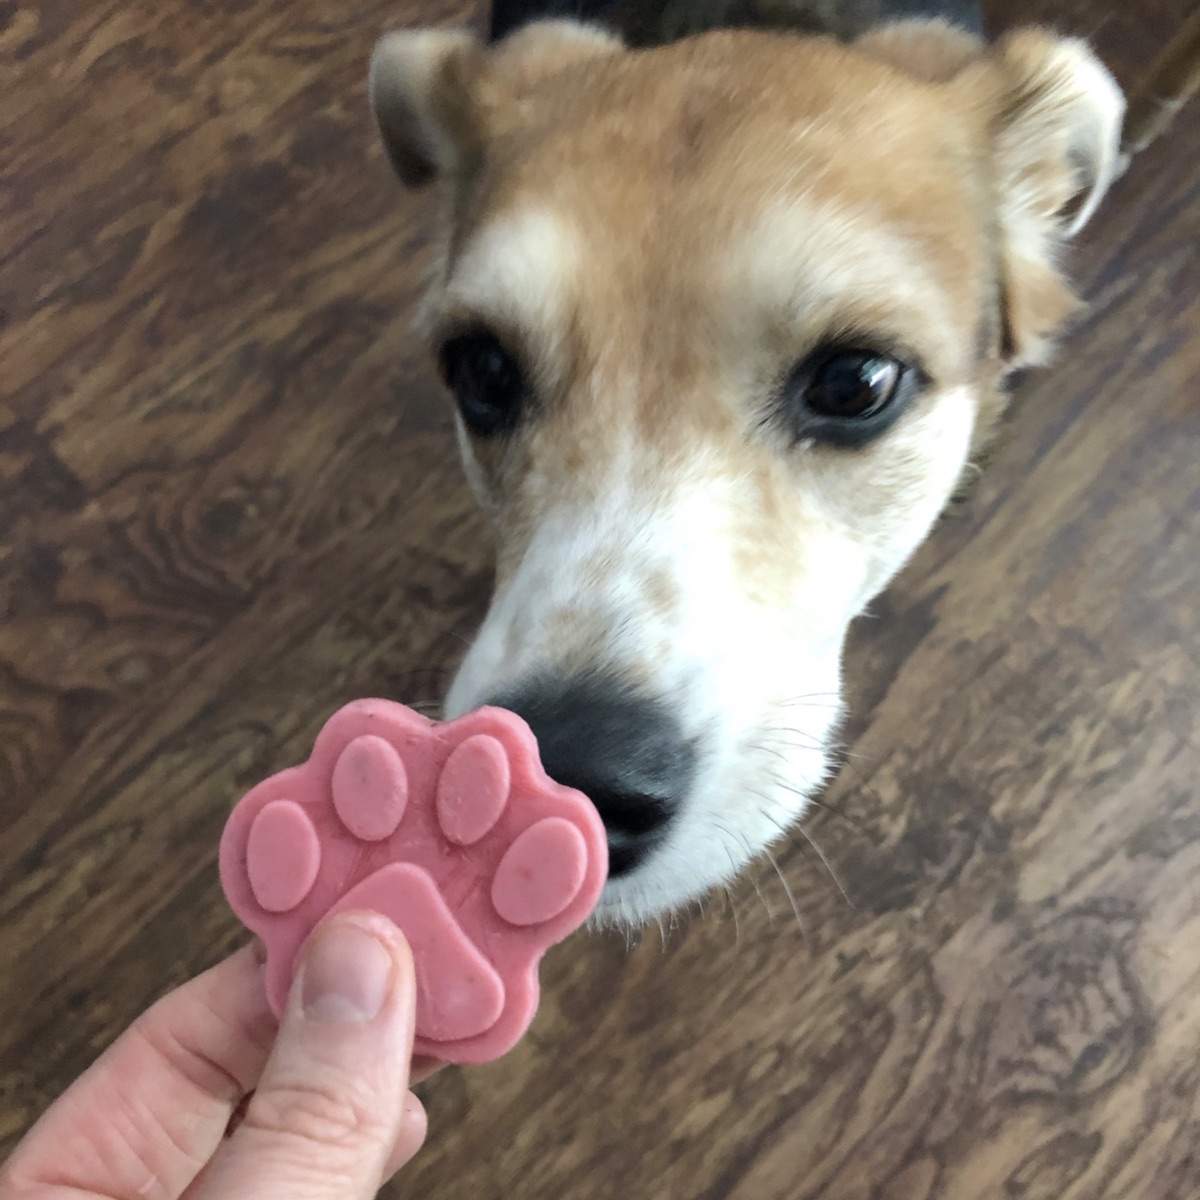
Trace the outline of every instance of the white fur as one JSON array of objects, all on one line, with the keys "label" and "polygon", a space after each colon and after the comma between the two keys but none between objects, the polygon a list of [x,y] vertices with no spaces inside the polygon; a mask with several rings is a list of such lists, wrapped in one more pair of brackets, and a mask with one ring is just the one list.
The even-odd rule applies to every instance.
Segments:
[{"label": "white fur", "polygon": [[727,328],[737,333],[743,353],[757,331],[735,324],[738,312],[747,313],[746,297],[752,297],[749,318],[760,323],[764,315],[791,319],[798,328],[811,328],[811,317],[818,313],[826,323],[836,322],[849,303],[868,296],[900,311],[918,305],[932,328],[949,322],[951,314],[939,303],[930,311],[928,299],[942,295],[922,267],[922,256],[901,233],[889,228],[877,214],[860,205],[791,198],[767,206],[725,260],[722,286],[731,299]]},{"label": "white fur", "polygon": [[[566,615],[604,632],[600,644],[586,643],[589,662],[619,668],[652,661],[654,692],[675,704],[685,735],[701,740],[699,780],[659,850],[637,871],[609,883],[600,912],[601,919],[633,923],[679,905],[728,880],[796,821],[827,774],[830,743],[840,710],[840,653],[847,624],[919,544],[952,488],[966,457],[974,409],[972,396],[962,389],[945,393],[896,434],[898,509],[885,529],[859,526],[854,483],[844,479],[846,457],[799,451],[807,481],[798,504],[804,564],[789,604],[777,609],[755,601],[750,583],[733,569],[731,540],[745,485],[712,454],[698,451],[680,464],[672,480],[636,485],[655,473],[640,471],[636,446],[610,456],[602,502],[561,506],[543,513],[518,567],[502,585],[447,697],[449,715],[462,713],[523,678],[554,669],[577,648],[555,636]],[[648,600],[643,581],[650,572],[667,572],[682,598],[678,608],[663,615]]]},{"label": "white fur", "polygon": [[469,244],[456,266],[440,307],[451,314],[460,309],[509,327],[514,326],[538,331],[541,349],[552,352],[557,333],[565,327],[572,293],[583,263],[580,242],[570,224],[547,209],[530,209],[508,216],[494,218]]},{"label": "white fur", "polygon": [[[726,880],[793,825],[826,775],[840,703],[840,659],[847,626],[914,552],[945,503],[966,463],[979,398],[965,384],[935,386],[879,440],[856,451],[786,442],[759,419],[790,353],[799,358],[827,337],[872,333],[904,345],[915,339],[943,381],[971,378],[973,345],[922,242],[939,235],[910,204],[896,217],[870,186],[849,195],[818,175],[835,128],[818,118],[795,130],[799,153],[782,146],[778,186],[747,208],[739,232],[693,233],[678,264],[653,256],[642,277],[640,247],[680,241],[675,209],[648,207],[620,245],[604,222],[541,208],[491,213],[452,268],[436,306],[443,322],[478,319],[514,336],[539,399],[536,430],[517,430],[511,453],[493,448],[480,464],[461,425],[459,435],[472,485],[501,518],[502,573],[490,611],[449,692],[447,711],[455,716],[537,675],[587,666],[625,671],[674,709],[702,750],[696,782],[658,848],[630,874],[609,882],[600,917],[632,923],[679,905]],[[1068,233],[1085,223],[1117,169],[1121,93],[1082,43],[1062,42],[1047,55],[1013,42],[1007,82],[1014,97],[992,147],[1002,226],[1016,257],[1050,260],[1062,233],[1034,187],[1044,158],[1071,148],[1082,163],[1082,205]],[[434,61],[455,46],[435,40],[390,43],[371,79],[378,111],[444,171],[455,158],[428,98]],[[691,329],[702,329],[705,378],[678,399],[680,421],[657,448],[646,444],[645,387],[664,387],[662,369],[640,378],[638,358],[664,341],[688,360]],[[982,58],[973,77],[966,43],[956,61],[968,104],[996,69]],[[610,274],[617,253],[624,273],[615,297],[588,277],[597,262]],[[498,53],[519,60],[545,30],[520,35]],[[669,328],[671,295],[683,295],[688,323]],[[567,371],[568,336],[588,342]],[[776,511],[767,519],[757,507],[765,497]]]},{"label": "white fur", "polygon": [[[637,369],[632,362],[585,381],[589,394],[605,393],[610,419],[589,438],[588,481],[561,480],[535,508],[536,524],[515,566],[508,570],[447,697],[449,715],[461,714],[535,675],[568,676],[583,666],[652,674],[645,687],[675,708],[685,736],[702,747],[696,782],[657,849],[629,875],[609,881],[600,910],[601,920],[633,923],[678,906],[723,883],[792,827],[826,777],[840,702],[840,658],[847,626],[920,544],[954,486],[967,456],[976,403],[966,387],[924,396],[877,445],[858,452],[815,446],[749,445],[757,436],[752,418],[729,441],[673,442],[668,462],[636,433]],[[835,331],[844,307],[866,294],[885,315],[917,312],[934,329],[952,321],[907,239],[871,213],[794,200],[770,205],[722,259],[710,286],[728,344],[721,349],[725,410],[753,413],[753,351],[765,326],[783,324],[819,339]],[[527,331],[526,345],[537,345],[543,371],[554,372],[556,349],[591,254],[602,253],[549,211],[538,210],[492,223],[467,249],[447,288],[446,307],[497,315]],[[767,463],[788,506],[787,522],[756,534],[754,483],[742,473]],[[645,584],[650,576],[669,579],[679,603],[664,612]],[[486,502],[488,485],[460,429],[468,475]],[[742,568],[747,549],[763,563],[762,578]]]},{"label": "white fur", "polygon": [[[798,814],[801,797],[773,785],[771,775],[783,761],[790,776],[786,782],[803,794],[820,781],[824,770],[823,746],[836,716],[837,639],[831,635],[819,642],[787,636],[785,613],[768,620],[750,611],[728,561],[729,544],[718,535],[732,507],[734,481],[697,478],[668,500],[631,491],[627,478],[610,478],[606,503],[584,510],[566,508],[545,514],[515,574],[498,591],[491,610],[453,685],[446,707],[452,714],[468,710],[510,682],[554,667],[573,647],[555,644],[544,631],[553,630],[565,613],[591,620],[607,634],[593,653],[606,665],[621,666],[654,661],[653,691],[675,703],[686,736],[699,738],[702,747],[701,782],[672,828],[667,843],[642,870],[609,884],[602,913],[633,921],[678,904],[730,876]],[[679,610],[666,616],[651,610],[641,579],[650,571],[668,572],[684,598]],[[826,706],[789,710],[785,703],[801,690],[828,693]],[[805,726],[799,734],[782,734],[793,723]]]},{"label": "white fur", "polygon": [[[516,565],[507,574],[449,692],[447,713],[457,716],[532,676],[588,666],[641,671],[652,663],[651,692],[674,706],[686,735],[701,746],[698,780],[657,850],[631,874],[609,882],[600,919],[632,923],[673,908],[732,878],[748,861],[789,830],[827,776],[831,741],[840,712],[840,656],[847,626],[919,545],[955,485],[968,453],[976,400],[965,387],[927,396],[886,435],[887,446],[860,453],[817,447],[763,448],[761,456],[787,477],[789,544],[760,550],[790,561],[787,597],[738,569],[755,501],[742,444],[673,445],[669,468],[619,417],[604,428],[590,452],[588,483],[557,489],[554,503],[537,508],[535,527]],[[747,387],[737,368],[756,339],[755,323],[773,317],[811,329],[815,314],[837,317],[838,304],[851,291],[875,286],[899,309],[938,292],[918,279],[912,248],[870,216],[794,203],[770,208],[730,250],[715,295],[729,297],[729,388]],[[446,305],[517,318],[543,348],[554,346],[593,248],[550,212],[536,211],[494,223],[468,248],[448,287]],[[636,371],[587,382],[611,396],[613,414],[635,411]],[[645,586],[650,575],[669,578],[680,601],[666,612]],[[468,475],[485,501],[488,486],[460,429]],[[728,405],[745,411],[752,398],[731,394]],[[869,488],[885,492],[885,501],[863,505]],[[929,322],[949,321],[948,312],[924,311]]]}]

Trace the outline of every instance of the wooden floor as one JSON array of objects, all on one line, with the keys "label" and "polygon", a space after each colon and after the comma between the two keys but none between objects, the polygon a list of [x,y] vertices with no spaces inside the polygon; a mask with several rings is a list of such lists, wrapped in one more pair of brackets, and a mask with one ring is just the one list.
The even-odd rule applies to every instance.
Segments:
[{"label": "wooden floor", "polygon": [[[1045,16],[1095,38],[1133,97],[1137,157],[1076,256],[1092,312],[1055,367],[1023,385],[1007,438],[981,482],[854,634],[848,657],[851,760],[807,828],[833,870],[799,837],[778,855],[781,880],[768,865],[664,936],[578,938],[551,957],[543,1010],[529,1039],[503,1063],[430,1082],[431,1142],[405,1177],[404,1196],[540,1199],[1196,1200],[1200,1181],[1200,112],[1170,103],[1196,83],[1200,22],[1193,0],[995,4],[995,25]],[[0,1149],[152,998],[240,940],[218,892],[213,857],[226,809],[247,785],[302,756],[325,714],[352,697],[435,698],[487,596],[487,539],[460,482],[446,408],[408,327],[425,257],[428,209],[393,185],[369,129],[362,76],[373,36],[388,23],[468,19],[444,3],[307,0],[16,0],[0,8]]]}]

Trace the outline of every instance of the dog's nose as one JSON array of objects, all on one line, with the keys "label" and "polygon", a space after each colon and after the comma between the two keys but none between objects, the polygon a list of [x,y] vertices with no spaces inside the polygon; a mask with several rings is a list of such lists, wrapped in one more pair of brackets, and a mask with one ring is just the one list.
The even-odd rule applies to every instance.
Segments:
[{"label": "dog's nose", "polygon": [[694,744],[685,738],[678,722],[667,703],[634,695],[616,682],[591,677],[568,682],[540,681],[522,687],[493,701],[525,718],[537,739],[542,763],[550,778],[583,792],[596,807],[606,827],[609,846],[609,877],[628,873],[655,848],[690,788],[697,758]]}]

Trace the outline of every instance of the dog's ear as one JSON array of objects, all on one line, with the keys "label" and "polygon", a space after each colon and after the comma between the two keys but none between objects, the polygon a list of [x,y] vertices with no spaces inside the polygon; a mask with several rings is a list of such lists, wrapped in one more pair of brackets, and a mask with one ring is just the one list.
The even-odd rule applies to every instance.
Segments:
[{"label": "dog's ear", "polygon": [[379,41],[372,56],[369,79],[369,98],[387,153],[400,179],[410,186],[420,186],[437,177],[465,170],[481,153],[482,141],[473,84],[480,73],[485,51],[473,35],[462,31],[419,30],[390,33]]},{"label": "dog's ear", "polygon": [[516,32],[491,49],[485,49],[474,35],[463,31],[425,30],[389,33],[379,41],[372,57],[369,82],[370,101],[388,156],[403,182],[416,187],[440,177],[466,174],[482,160],[489,123],[539,80],[585,58],[622,49],[620,42],[606,33],[575,21],[538,22]]},{"label": "dog's ear", "polygon": [[[1055,333],[1079,305],[1056,261],[1065,242],[1083,228],[1121,169],[1120,135],[1125,101],[1115,80],[1083,41],[1058,37],[1041,30],[1022,30],[1001,40],[987,65],[992,70],[984,91],[991,115],[991,144],[1005,292],[1006,357],[1012,367],[1038,363],[1048,355]],[[982,67],[967,67],[955,86],[977,87]]]},{"label": "dog's ear", "polygon": [[856,40],[855,46],[875,58],[886,62],[917,78],[931,82],[946,82],[958,75],[965,67],[982,56],[984,49],[982,41],[970,33],[939,19],[907,19],[886,24],[870,31]]}]

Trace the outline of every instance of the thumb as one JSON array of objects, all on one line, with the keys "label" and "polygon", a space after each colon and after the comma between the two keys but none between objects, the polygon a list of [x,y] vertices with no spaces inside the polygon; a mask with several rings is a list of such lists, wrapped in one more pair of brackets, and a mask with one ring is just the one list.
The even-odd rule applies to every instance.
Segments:
[{"label": "thumb", "polygon": [[276,1043],[240,1127],[221,1148],[188,1196],[190,1200],[226,1200],[230,1197],[253,1196],[258,1200],[360,1200],[375,1196],[404,1125],[414,1030],[415,988],[411,951],[397,927],[374,914],[340,914],[321,925],[310,940],[293,984]]}]

